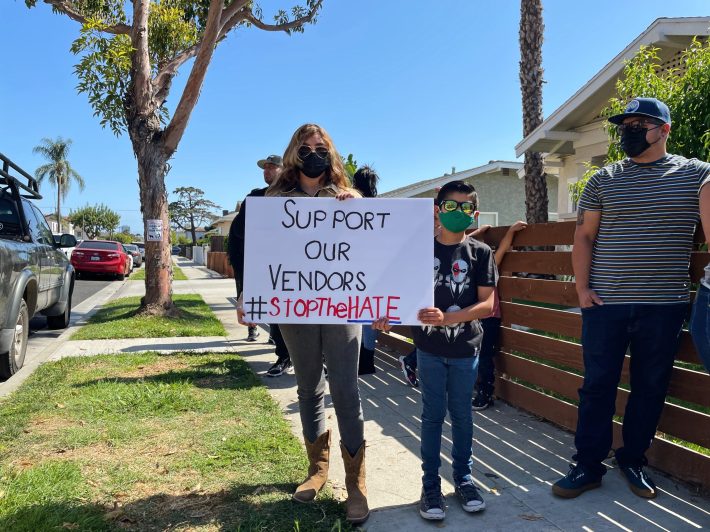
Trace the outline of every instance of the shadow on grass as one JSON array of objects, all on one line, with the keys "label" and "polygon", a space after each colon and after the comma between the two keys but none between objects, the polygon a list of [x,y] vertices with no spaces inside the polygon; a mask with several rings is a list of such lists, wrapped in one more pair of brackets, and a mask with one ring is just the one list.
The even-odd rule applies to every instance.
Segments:
[{"label": "shadow on grass", "polygon": [[110,531],[114,530],[155,531],[179,529],[184,530],[204,526],[221,530],[332,531],[353,529],[344,520],[344,506],[332,499],[321,497],[312,504],[300,504],[292,501],[290,496],[295,484],[276,484],[264,485],[244,483],[236,483],[228,489],[215,493],[157,494],[133,501],[113,509],[93,504],[82,504],[69,501],[63,502],[52,502],[24,507],[0,517],[0,530],[26,531],[55,530]]},{"label": "shadow on grass", "polygon": [[246,389],[263,386],[262,380],[250,370],[246,361],[235,357],[206,363],[179,370],[169,370],[163,373],[132,377],[108,377],[101,379],[97,379],[75,384],[74,387],[82,388],[109,381],[113,383],[130,384],[144,383],[167,384],[183,383],[188,382],[194,386],[200,388],[219,390],[224,389]]},{"label": "shadow on grass", "polygon": [[[99,324],[133,318],[139,316],[139,308],[133,303],[124,303],[126,304],[113,305],[102,308],[91,318],[90,323],[95,324]],[[181,314],[177,319],[186,320],[202,320],[207,318],[209,313],[209,307],[201,300],[178,300],[174,301]],[[204,312],[194,312],[190,309],[199,309]]]}]

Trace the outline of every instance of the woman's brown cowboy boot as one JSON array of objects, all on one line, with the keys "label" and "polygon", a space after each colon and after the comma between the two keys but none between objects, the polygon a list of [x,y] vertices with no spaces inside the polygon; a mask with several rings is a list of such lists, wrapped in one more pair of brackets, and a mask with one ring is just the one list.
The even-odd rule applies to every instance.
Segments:
[{"label": "woman's brown cowboy boot", "polygon": [[346,503],[346,520],[351,523],[356,524],[362,523],[368,519],[370,513],[367,501],[367,492],[365,482],[365,442],[364,440],[357,452],[352,457],[341,441],[340,446],[345,468],[345,481],[348,497]]},{"label": "woman's brown cowboy boot", "polygon": [[305,436],[304,440],[309,461],[308,475],[304,482],[297,487],[292,497],[296,501],[304,503],[310,502],[314,500],[317,494],[327,481],[329,465],[330,443],[330,431],[328,430],[322,434],[311,444]]}]

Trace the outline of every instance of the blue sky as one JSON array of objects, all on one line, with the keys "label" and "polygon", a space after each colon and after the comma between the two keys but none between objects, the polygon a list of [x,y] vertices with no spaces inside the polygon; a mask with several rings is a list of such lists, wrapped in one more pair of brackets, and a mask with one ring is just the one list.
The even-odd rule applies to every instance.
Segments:
[{"label": "blue sky", "polygon": [[[232,210],[239,199],[263,181],[255,161],[271,153],[282,153],[293,131],[304,122],[317,122],[329,130],[341,154],[353,153],[358,162],[372,164],[381,176],[380,190],[385,191],[452,171],[474,167],[495,159],[515,160],[514,146],[521,138],[521,101],[518,83],[518,1],[424,0],[326,0],[318,23],[293,36],[250,29],[231,34],[217,49],[198,102],[167,177],[167,187],[196,186],[223,208]],[[4,1],[0,6],[3,29],[1,104],[0,150],[31,172],[43,162],[31,150],[44,137],[64,136],[74,140],[71,162],[88,183],[83,194],[74,187],[64,204],[70,208],[103,202],[118,212],[133,232],[142,232],[136,165],[128,137],[116,137],[94,117],[85,95],[77,95],[70,44],[78,35],[79,25],[65,17],[54,15],[45,3],[29,11],[21,0]],[[624,0],[543,0],[546,31],[543,51],[545,116],[552,112],[658,17],[703,16],[710,14],[708,0]],[[176,103],[188,72],[184,66],[167,101]],[[46,212],[54,211],[53,192],[46,184],[40,207]],[[267,17],[289,0],[264,0],[261,4]]]}]

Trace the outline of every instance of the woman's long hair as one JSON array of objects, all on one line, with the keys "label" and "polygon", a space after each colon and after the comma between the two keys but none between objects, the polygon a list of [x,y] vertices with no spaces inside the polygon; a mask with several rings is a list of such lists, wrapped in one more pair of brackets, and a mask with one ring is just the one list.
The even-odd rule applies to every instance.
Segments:
[{"label": "woman's long hair", "polygon": [[325,185],[333,184],[343,191],[351,188],[351,182],[345,170],[340,156],[337,151],[331,138],[327,131],[317,124],[304,124],[295,131],[283,156],[283,169],[277,181],[272,185],[275,191],[286,191],[296,186],[299,182],[301,161],[298,156],[298,150],[309,137],[319,134],[328,150],[329,167],[325,170]]}]

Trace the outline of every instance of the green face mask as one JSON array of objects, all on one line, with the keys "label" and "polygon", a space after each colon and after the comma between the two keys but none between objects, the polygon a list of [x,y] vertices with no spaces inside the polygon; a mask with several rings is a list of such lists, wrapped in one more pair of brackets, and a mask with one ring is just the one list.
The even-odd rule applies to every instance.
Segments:
[{"label": "green face mask", "polygon": [[464,232],[472,223],[474,221],[474,217],[466,214],[459,210],[451,212],[439,212],[439,219],[444,228],[454,233]]}]

